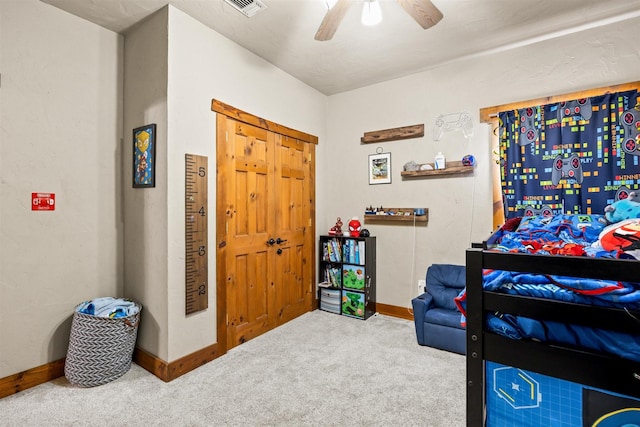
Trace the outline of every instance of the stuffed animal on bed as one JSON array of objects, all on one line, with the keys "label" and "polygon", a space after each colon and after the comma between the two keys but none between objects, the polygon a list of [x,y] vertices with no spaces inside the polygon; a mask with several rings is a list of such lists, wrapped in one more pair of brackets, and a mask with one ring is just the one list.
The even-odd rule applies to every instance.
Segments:
[{"label": "stuffed animal on bed", "polygon": [[626,253],[629,256],[640,260],[640,219],[629,219],[610,225],[603,229],[599,236],[599,242],[601,247],[608,251],[617,251]]},{"label": "stuffed animal on bed", "polygon": [[627,219],[640,218],[640,195],[634,191],[629,193],[627,198],[619,200],[610,205],[607,205],[604,209],[605,212],[604,217],[606,224],[612,224]]}]

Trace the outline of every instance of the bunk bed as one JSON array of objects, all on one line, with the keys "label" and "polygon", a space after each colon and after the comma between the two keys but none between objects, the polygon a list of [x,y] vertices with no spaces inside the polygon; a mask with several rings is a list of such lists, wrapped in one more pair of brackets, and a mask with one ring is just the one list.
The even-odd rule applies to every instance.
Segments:
[{"label": "bunk bed", "polygon": [[[487,319],[494,313],[506,313],[510,315],[599,329],[640,337],[640,311],[635,304],[631,310],[625,306],[596,305],[485,290],[483,276],[491,270],[628,282],[640,282],[640,261],[633,259],[620,259],[616,257],[560,256],[496,250],[495,234],[482,243],[473,244],[466,254],[466,269],[467,285],[464,297],[467,337],[467,426],[483,426],[490,417],[489,396],[497,395],[495,384],[490,389],[486,386],[493,380],[487,374],[489,365],[516,369],[528,388],[535,381],[527,379],[528,372],[581,385],[595,393],[605,392],[633,402],[640,397],[640,353],[636,359],[578,347],[572,344],[523,339],[514,340],[489,328]],[[640,401],[630,404],[636,408],[631,412],[618,411],[617,415],[630,417],[634,425],[640,425]],[[597,425],[606,426],[601,416]],[[552,425],[578,425],[560,422]]]}]

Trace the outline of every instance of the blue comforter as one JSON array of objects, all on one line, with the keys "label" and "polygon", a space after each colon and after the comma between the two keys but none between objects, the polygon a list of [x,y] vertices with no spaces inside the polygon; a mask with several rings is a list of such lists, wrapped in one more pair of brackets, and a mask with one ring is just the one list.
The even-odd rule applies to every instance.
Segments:
[{"label": "blue comforter", "polygon": [[[487,271],[484,276],[484,289],[498,292],[559,300],[585,304],[616,307],[625,307],[630,310],[640,310],[640,291],[637,284],[611,281],[502,271]],[[640,362],[640,337],[618,332],[550,321],[543,321],[508,314],[495,313],[485,316],[488,330],[513,339],[529,339],[558,344],[565,344],[619,356],[628,359]]]},{"label": "blue comforter", "polygon": [[[627,258],[622,251],[605,251],[598,243],[598,238],[605,227],[596,215],[559,215],[552,217],[525,217],[514,230],[500,230],[487,242],[490,248],[498,251],[619,258]],[[491,291],[551,299],[584,304],[624,308],[640,312],[640,284],[636,283],[492,270],[484,270],[483,275],[483,289]],[[530,339],[559,344],[564,344],[615,355],[640,362],[640,336],[549,321],[542,321],[508,314],[494,313],[486,316],[487,328],[491,331],[513,339]],[[462,314],[462,324],[466,323],[466,290],[455,300]]]},{"label": "blue comforter", "polygon": [[606,228],[603,215],[556,215],[550,217],[534,216],[522,218],[515,229],[501,229],[487,242],[492,249],[508,252],[512,252],[560,255],[570,255],[615,258],[629,258],[619,251],[604,250],[599,243],[599,236]]}]

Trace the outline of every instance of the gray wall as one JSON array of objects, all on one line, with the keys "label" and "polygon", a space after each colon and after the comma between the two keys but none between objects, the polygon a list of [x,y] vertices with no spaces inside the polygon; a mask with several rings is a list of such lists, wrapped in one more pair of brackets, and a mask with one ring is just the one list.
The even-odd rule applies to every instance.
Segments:
[{"label": "gray wall", "polygon": [[[2,0],[0,4],[0,40],[2,85],[0,99],[0,116],[2,123],[0,137],[0,378],[62,358],[66,355],[72,313],[76,304],[100,296],[123,294],[122,245],[123,228],[120,199],[122,115],[122,37],[36,0]],[[56,193],[56,211],[31,212],[31,192]]]},{"label": "gray wall", "polygon": [[[125,291],[127,296],[142,303],[143,309],[137,345],[166,361],[168,354],[168,342],[167,337],[168,321],[166,309],[168,301],[168,292],[166,279],[168,264],[167,243],[167,189],[169,178],[166,173],[168,139],[167,135],[168,29],[167,23],[168,9],[163,8],[134,27],[126,33],[124,47],[124,146],[128,151],[122,156],[123,178],[122,192],[124,203],[124,243]],[[154,188],[132,188],[132,129],[152,123],[156,123],[156,182]]]}]

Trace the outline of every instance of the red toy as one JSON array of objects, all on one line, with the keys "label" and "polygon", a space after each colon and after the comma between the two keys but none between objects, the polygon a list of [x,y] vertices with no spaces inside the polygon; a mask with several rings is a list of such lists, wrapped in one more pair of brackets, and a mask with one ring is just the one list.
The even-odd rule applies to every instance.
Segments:
[{"label": "red toy", "polygon": [[332,226],[328,232],[329,235],[342,236],[343,234],[341,228],[343,224],[340,217],[338,217],[336,223],[333,227]]},{"label": "red toy", "polygon": [[349,235],[352,237],[359,237],[361,228],[361,224],[358,218],[357,217],[353,217],[348,224],[349,228]]}]

